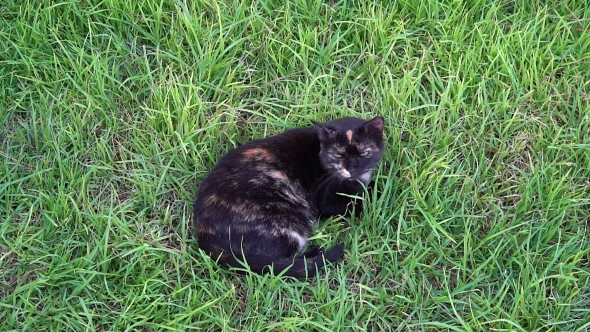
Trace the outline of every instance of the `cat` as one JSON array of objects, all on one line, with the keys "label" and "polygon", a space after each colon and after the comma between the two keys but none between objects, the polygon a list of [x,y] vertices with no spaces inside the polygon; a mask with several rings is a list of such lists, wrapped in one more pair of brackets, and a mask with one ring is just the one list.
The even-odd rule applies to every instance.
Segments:
[{"label": "cat", "polygon": [[311,246],[304,252],[314,222],[321,218],[348,214],[353,209],[358,216],[363,207],[352,198],[338,194],[358,195],[371,180],[372,172],[384,152],[383,132],[384,118],[379,116],[368,121],[360,118],[346,117],[323,123],[313,122],[313,126],[288,130],[278,135],[248,142],[228,152],[212,170],[200,186],[193,208],[193,218],[198,246],[221,265],[232,267],[244,267],[242,261],[246,261],[251,271],[259,274],[272,272],[301,279],[313,277],[326,262],[335,262],[343,256],[344,244],[338,244],[329,250],[316,246]]}]

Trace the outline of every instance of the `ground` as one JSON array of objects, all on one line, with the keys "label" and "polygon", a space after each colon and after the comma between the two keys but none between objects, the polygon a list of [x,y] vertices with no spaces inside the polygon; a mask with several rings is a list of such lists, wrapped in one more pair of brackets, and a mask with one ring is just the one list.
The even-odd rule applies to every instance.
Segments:
[{"label": "ground", "polygon": [[[188,330],[227,331],[587,331],[590,327],[590,127],[590,9],[584,1],[318,1],[105,0],[91,1],[8,0],[0,4],[0,299],[0,330],[40,331],[184,331]],[[238,275],[219,268],[198,249],[190,233],[191,205],[200,182],[222,154],[233,146],[291,128],[343,116],[369,117],[384,115],[387,150],[375,175],[377,191],[365,196],[365,214],[360,218],[335,218],[318,227],[310,243],[327,246],[345,242],[345,261],[325,268],[314,280],[298,281],[272,276]]]}]

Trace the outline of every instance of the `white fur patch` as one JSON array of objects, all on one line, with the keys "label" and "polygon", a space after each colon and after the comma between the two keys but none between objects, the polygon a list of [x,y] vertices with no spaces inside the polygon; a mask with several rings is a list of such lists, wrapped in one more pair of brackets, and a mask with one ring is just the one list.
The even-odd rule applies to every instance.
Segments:
[{"label": "white fur patch", "polygon": [[340,173],[343,177],[348,178],[352,177],[351,176],[350,172],[347,170],[343,168],[340,169]]},{"label": "white fur patch", "polygon": [[364,182],[363,183],[367,184],[369,183],[371,179],[372,171],[370,170],[364,173],[359,176],[360,180]]},{"label": "white fur patch", "polygon": [[287,233],[288,236],[297,241],[298,245],[298,252],[301,252],[305,246],[307,241],[307,239],[302,236],[298,233],[292,230],[288,230]]}]

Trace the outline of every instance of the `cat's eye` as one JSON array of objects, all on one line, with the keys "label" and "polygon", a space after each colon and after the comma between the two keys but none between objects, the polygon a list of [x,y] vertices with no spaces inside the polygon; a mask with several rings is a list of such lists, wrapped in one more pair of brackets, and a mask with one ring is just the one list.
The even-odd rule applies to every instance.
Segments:
[{"label": "cat's eye", "polygon": [[360,156],[364,157],[369,156],[369,151],[364,151],[360,153]]},{"label": "cat's eye", "polygon": [[344,157],[342,154],[334,154],[334,156],[335,158],[340,159]]}]

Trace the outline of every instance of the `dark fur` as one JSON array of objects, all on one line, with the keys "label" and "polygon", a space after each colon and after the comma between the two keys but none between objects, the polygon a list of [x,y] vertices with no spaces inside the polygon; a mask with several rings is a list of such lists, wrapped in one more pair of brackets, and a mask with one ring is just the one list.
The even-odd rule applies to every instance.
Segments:
[{"label": "dark fur", "polygon": [[[314,127],[293,129],[278,135],[249,142],[230,151],[221,159],[201,185],[194,206],[194,222],[199,246],[220,264],[235,267],[243,266],[241,261],[246,261],[251,270],[257,273],[270,272],[269,266],[273,266],[275,274],[284,271],[284,275],[300,278],[312,277],[327,262],[334,262],[342,256],[344,247],[341,243],[330,250],[314,247],[302,253],[312,229],[312,223],[319,218],[349,213],[355,201],[337,193],[354,194],[362,193],[363,187],[359,180],[366,184],[370,182],[370,172],[383,154],[383,118],[379,117],[369,121],[356,118],[344,118],[325,123],[315,123]],[[353,208],[358,215],[362,208],[360,204]]]}]

